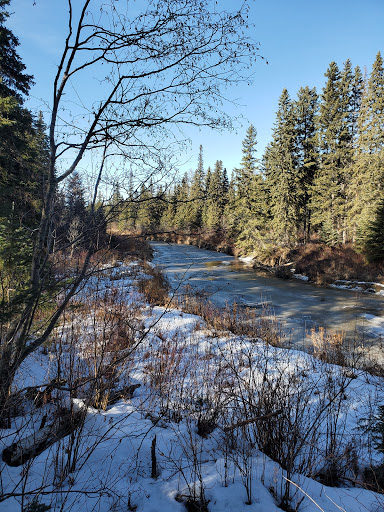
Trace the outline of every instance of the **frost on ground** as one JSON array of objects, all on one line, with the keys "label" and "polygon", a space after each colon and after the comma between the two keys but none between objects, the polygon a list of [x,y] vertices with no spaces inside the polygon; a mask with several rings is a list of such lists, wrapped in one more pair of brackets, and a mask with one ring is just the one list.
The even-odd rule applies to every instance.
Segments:
[{"label": "frost on ground", "polygon": [[[43,511],[45,505],[55,511],[211,511],[272,511],[276,510],[371,512],[383,510],[384,496],[371,491],[379,474],[366,469],[380,466],[383,460],[374,431],[381,421],[378,407],[383,401],[382,390],[383,380],[358,369],[358,362],[349,368],[329,363],[334,347],[328,346],[322,361],[304,353],[271,346],[260,340],[209,329],[201,318],[169,307],[150,307],[137,291],[137,282],[146,276],[140,267],[131,265],[108,270],[90,281],[68,310],[48,347],[30,357],[21,369],[16,382],[21,400],[10,429],[2,430],[1,449],[35,432],[43,425],[50,425],[65,407],[86,411],[84,425],[20,467],[11,467],[1,462],[1,494],[0,511]],[[51,381],[58,377],[61,383],[36,407],[36,388]],[[115,390],[132,390],[122,398]]]}]

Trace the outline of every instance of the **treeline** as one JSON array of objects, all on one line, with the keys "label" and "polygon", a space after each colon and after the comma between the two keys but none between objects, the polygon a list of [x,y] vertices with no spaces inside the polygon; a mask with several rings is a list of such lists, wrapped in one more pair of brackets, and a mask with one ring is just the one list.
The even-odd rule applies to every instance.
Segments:
[{"label": "treeline", "polygon": [[325,72],[326,81],[320,96],[315,88],[301,87],[293,101],[285,88],[279,99],[272,139],[261,159],[256,158],[256,129],[251,124],[243,142],[243,157],[239,167],[233,170],[230,181],[221,159],[212,168],[203,168],[203,151],[201,146],[196,170],[166,190],[152,185],[143,186],[139,194],[130,197],[119,217],[126,227],[143,230],[221,230],[244,252],[260,252],[271,246],[292,245],[316,238],[330,245],[352,243],[366,254],[370,260],[381,259],[384,255],[384,80],[383,59],[378,52],[370,74],[364,77],[359,67],[353,69],[350,60],[345,61],[342,69],[333,61]]}]

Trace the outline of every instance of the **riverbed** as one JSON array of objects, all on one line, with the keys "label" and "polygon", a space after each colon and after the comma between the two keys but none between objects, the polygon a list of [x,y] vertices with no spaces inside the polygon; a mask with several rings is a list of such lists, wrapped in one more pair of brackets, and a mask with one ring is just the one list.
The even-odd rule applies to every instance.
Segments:
[{"label": "riverbed", "polygon": [[283,323],[287,339],[295,348],[304,349],[308,348],[308,337],[311,331],[322,327],[329,331],[342,332],[347,336],[366,342],[379,348],[384,334],[384,297],[376,294],[317,286],[311,283],[296,279],[282,280],[267,272],[249,268],[245,263],[231,256],[187,245],[161,242],[151,242],[155,252],[153,263],[163,268],[174,291],[188,284],[200,291],[206,292],[212,302],[221,307],[235,302],[241,306],[262,309]]}]

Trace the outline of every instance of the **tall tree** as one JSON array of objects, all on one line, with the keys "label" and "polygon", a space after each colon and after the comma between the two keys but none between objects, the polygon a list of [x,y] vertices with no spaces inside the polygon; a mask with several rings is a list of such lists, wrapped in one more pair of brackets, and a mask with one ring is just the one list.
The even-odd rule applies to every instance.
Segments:
[{"label": "tall tree", "polygon": [[311,89],[307,86],[299,89],[298,98],[294,104],[295,130],[295,142],[297,173],[299,182],[298,186],[299,212],[300,220],[305,240],[309,237],[311,222],[310,214],[311,216],[310,202],[313,182],[319,163],[319,154],[317,134],[317,124],[318,96],[315,88]]},{"label": "tall tree", "polygon": [[12,97],[16,97],[20,103],[22,101],[23,95],[27,95],[33,82],[33,77],[25,73],[26,67],[17,52],[17,48],[19,45],[19,39],[7,28],[5,24],[10,15],[6,8],[10,5],[10,0],[0,0],[0,98]]},{"label": "tall tree", "polygon": [[242,143],[242,158],[240,167],[234,170],[232,182],[233,192],[229,194],[229,206],[226,217],[233,237],[236,239],[237,246],[246,252],[250,252],[254,250],[259,242],[261,237],[261,231],[265,228],[264,205],[264,189],[263,180],[259,168],[259,163],[256,156],[257,148],[257,133],[255,127],[251,124],[247,130],[245,138]]},{"label": "tall tree", "polygon": [[192,229],[201,228],[202,226],[202,220],[204,204],[204,182],[205,178],[204,174],[203,151],[203,147],[201,144],[199,150],[198,163],[197,168],[193,176],[191,185],[190,196],[192,203],[190,206],[190,223]]},{"label": "tall tree", "polygon": [[325,75],[328,79],[323,90],[320,106],[319,125],[320,147],[321,155],[320,166],[315,179],[312,203],[313,221],[322,231],[325,240],[330,243],[346,242],[348,237],[347,228],[347,215],[349,195],[348,191],[353,155],[353,104],[355,100],[353,94],[353,75],[351,71],[351,64],[348,59],[341,74],[335,61],[331,63]]},{"label": "tall tree", "polygon": [[297,150],[295,144],[295,120],[293,104],[285,88],[280,96],[273,133],[273,139],[264,158],[266,181],[270,196],[270,206],[273,232],[280,242],[287,243],[297,240],[300,223],[302,200],[301,181],[297,171]]},{"label": "tall tree", "polygon": [[225,200],[225,195],[223,179],[223,164],[221,160],[217,160],[215,164],[213,173],[209,182],[209,187],[207,191],[206,198],[205,226],[210,229],[217,229],[221,226]]},{"label": "tall tree", "polygon": [[[52,226],[56,190],[78,167],[80,161],[88,154],[99,157],[98,172],[90,208],[91,215],[95,210],[99,184],[108,158],[128,160],[134,165],[147,161],[150,168],[162,168],[162,151],[168,150],[170,134],[176,134],[175,125],[192,123],[216,128],[229,126],[232,120],[218,106],[222,98],[222,88],[248,74],[249,58],[254,59],[257,54],[257,47],[246,34],[248,7],[245,1],[233,12],[218,9],[215,2],[195,0],[164,0],[160,2],[142,1],[138,10],[128,8],[128,3],[120,0],[106,0],[102,9],[92,0],[77,1],[75,10],[72,1],[68,0],[68,19],[63,21],[68,30],[63,42],[63,52],[56,59],[59,64],[53,82],[52,101],[49,125],[50,158],[41,218],[37,231],[26,301],[15,291],[14,302],[20,305],[13,310],[13,320],[5,325],[1,333],[0,360],[0,412],[4,408],[16,371],[25,359],[48,339],[65,308],[87,275],[89,263],[96,244],[91,243],[82,268],[76,276],[58,296],[57,308],[32,342],[29,334],[39,308],[53,284],[47,271],[47,253],[52,245]],[[73,91],[81,97],[76,100],[75,110],[61,108]],[[78,84],[88,81],[88,86],[83,94]],[[104,73],[103,89],[99,87],[100,73]],[[94,76],[96,86],[91,84]]]},{"label": "tall tree", "polygon": [[379,51],[372,67],[372,71],[366,84],[361,102],[360,114],[357,123],[358,132],[356,156],[352,183],[353,197],[352,222],[357,238],[364,239],[373,219],[377,214],[379,204],[383,201],[384,195],[384,76],[383,59]]}]

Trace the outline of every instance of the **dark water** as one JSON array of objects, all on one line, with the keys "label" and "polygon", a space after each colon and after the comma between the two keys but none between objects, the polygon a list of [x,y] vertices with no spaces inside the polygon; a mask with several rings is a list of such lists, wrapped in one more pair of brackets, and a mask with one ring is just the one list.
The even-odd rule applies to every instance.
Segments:
[{"label": "dark water", "polygon": [[322,327],[328,330],[341,331],[348,335],[358,332],[373,343],[378,344],[384,331],[384,296],[340,289],[320,287],[310,283],[296,279],[282,280],[269,273],[248,268],[240,261],[230,256],[212,251],[202,250],[193,246],[153,242],[152,246],[155,250],[154,263],[164,268],[173,288],[181,287],[187,283],[199,290],[208,293],[212,301],[220,306],[235,302],[241,305],[252,307],[260,307],[263,302],[268,304],[270,312],[276,315],[279,320],[283,322],[289,337],[298,348],[306,343],[307,336],[311,329]]}]

